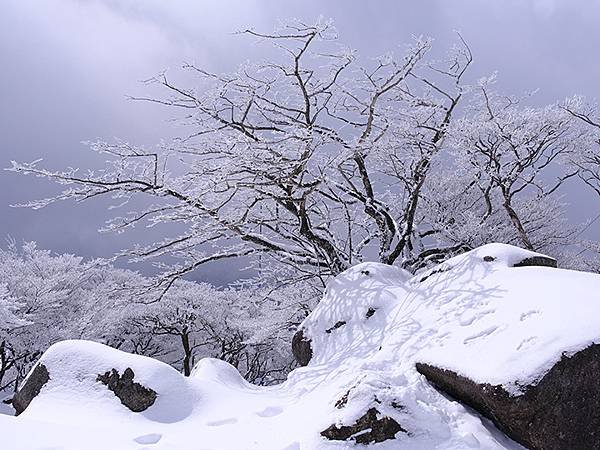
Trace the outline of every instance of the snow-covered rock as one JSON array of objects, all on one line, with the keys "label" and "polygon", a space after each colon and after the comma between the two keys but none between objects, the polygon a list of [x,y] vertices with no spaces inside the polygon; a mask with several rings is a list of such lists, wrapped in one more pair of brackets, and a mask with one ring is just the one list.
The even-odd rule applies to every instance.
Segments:
[{"label": "snow-covered rock", "polygon": [[128,367],[121,375],[116,369],[98,375],[97,380],[104,384],[118,397],[122,404],[134,412],[141,412],[146,410],[153,404],[156,399],[157,395],[155,391],[140,384],[134,381],[135,375],[132,369]]},{"label": "snow-covered rock", "polygon": [[[393,267],[372,263],[361,264],[343,273],[330,283],[322,301],[301,326],[303,341],[309,343],[310,357],[307,365],[292,372],[285,383],[270,387],[250,386],[229,364],[210,359],[200,361],[188,379],[156,361],[112,350],[98,344],[69,342],[53,347],[41,358],[51,377],[19,418],[0,417],[0,432],[9,449],[22,450],[56,447],[67,449],[138,448],[140,444],[156,449],[187,449],[193,447],[216,450],[239,449],[284,450],[353,448],[356,442],[375,443],[376,449],[522,449],[474,411],[440,393],[415,367],[435,381],[431,373],[448,373],[469,383],[499,389],[507,402],[517,402],[533,391],[558,394],[565,408],[547,406],[544,433],[568,432],[575,425],[584,430],[576,448],[591,448],[597,428],[589,428],[600,416],[595,410],[600,382],[593,376],[581,377],[594,368],[598,358],[586,352],[600,344],[600,276],[553,268],[553,259],[506,245],[491,244],[462,255],[415,276]],[[158,393],[155,403],[142,413],[131,412],[95,377],[114,368],[121,374],[131,367],[136,381]],[[507,432],[510,427],[490,409],[479,408]],[[569,386],[555,377],[546,383],[553,373],[580,377]],[[581,403],[580,424],[572,424],[573,404]],[[588,372],[572,372],[570,361],[582,362]],[[439,376],[436,385],[457,396],[461,392],[453,392]],[[512,405],[511,420],[523,420]],[[518,403],[533,411],[540,406],[533,403]],[[36,434],[24,435],[26,427],[36,427]],[[569,403],[567,392],[576,392],[578,397]],[[556,445],[544,448],[565,448],[559,437]]]},{"label": "snow-covered rock", "polygon": [[[338,276],[328,285],[323,299],[318,306],[303,323],[294,337],[292,344],[295,355],[300,365],[305,365],[314,358],[315,363],[336,361],[348,357],[361,357],[378,348],[385,336],[382,332],[389,320],[391,311],[396,307],[400,298],[407,293],[402,289],[413,275],[397,267],[374,263],[362,263],[351,268]],[[378,330],[378,338],[373,334],[373,330]]]},{"label": "snow-covered rock", "polygon": [[185,377],[168,365],[147,357],[129,354],[95,342],[70,340],[63,341],[53,345],[45,352],[24,381],[21,391],[28,391],[33,382],[37,394],[30,397],[21,415],[25,417],[38,417],[53,421],[63,416],[70,417],[80,423],[90,419],[94,414],[117,420],[131,410],[136,410],[150,420],[161,422],[174,422],[183,419],[192,409],[193,399]]},{"label": "snow-covered rock", "polygon": [[[389,267],[359,266],[341,275],[329,287],[325,298],[301,326],[304,339],[310,341],[313,354],[311,365],[326,364],[359,358],[369,365],[378,360],[384,365],[396,360],[408,378],[413,378],[413,365],[439,387],[489,417],[512,437],[533,448],[600,448],[600,439],[582,430],[600,428],[600,415],[590,410],[600,398],[600,383],[592,375],[599,364],[587,353],[597,353],[589,345],[600,341],[600,300],[595,293],[600,292],[600,276],[593,274],[554,269],[554,259],[506,245],[492,244],[457,257],[408,280],[401,276],[394,278]],[[375,298],[384,312],[377,322],[364,317],[364,304],[372,304]],[[352,318],[341,327],[331,326],[346,315]],[[384,366],[382,372],[394,376],[393,368]],[[346,311],[350,304],[357,305],[353,312]]]},{"label": "snow-covered rock", "polygon": [[429,365],[417,363],[417,370],[423,374],[439,388],[493,420],[507,434],[532,449],[600,449],[600,415],[597,411],[597,406],[600,401],[600,384],[597,380],[597,376],[600,371],[600,345],[595,344],[570,356],[564,356],[535,384],[521,387],[522,392],[517,395],[511,395],[501,386],[475,382],[454,372]]}]

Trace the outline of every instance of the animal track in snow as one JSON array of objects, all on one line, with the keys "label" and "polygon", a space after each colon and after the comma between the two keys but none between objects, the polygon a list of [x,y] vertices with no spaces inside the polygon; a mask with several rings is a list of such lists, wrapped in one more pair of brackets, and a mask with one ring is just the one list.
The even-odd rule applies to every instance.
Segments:
[{"label": "animal track in snow", "polygon": [[538,337],[537,336],[533,336],[526,339],[525,339],[518,345],[516,349],[517,351],[525,349],[529,347],[533,344],[538,340]]},{"label": "animal track in snow", "polygon": [[276,416],[282,413],[283,409],[280,407],[274,406],[276,407],[271,406],[267,407],[263,410],[255,413],[259,416],[262,417],[271,417]]},{"label": "animal track in snow", "polygon": [[499,327],[497,326],[492,326],[485,329],[480,332],[470,336],[466,338],[462,343],[467,344],[475,340],[486,337],[490,335],[499,329]]},{"label": "animal track in snow", "polygon": [[286,448],[282,449],[283,450],[300,450],[300,444],[299,444],[296,442],[295,442],[292,444],[287,446]]},{"label": "animal track in snow", "polygon": [[155,444],[159,442],[162,437],[162,435],[158,433],[150,433],[148,434],[142,435],[135,438],[134,439],[135,442],[139,444],[149,445],[150,444]]},{"label": "animal track in snow", "polygon": [[521,314],[520,319],[520,321],[523,321],[533,316],[533,315],[540,314],[540,311],[536,310],[531,310]]},{"label": "animal track in snow", "polygon": [[225,419],[208,422],[205,424],[208,426],[217,426],[228,425],[237,423],[238,419],[236,418],[227,418]]},{"label": "animal track in snow", "polygon": [[295,442],[290,445],[286,447],[283,449],[281,450],[300,450],[301,448],[299,443],[297,442]]},{"label": "animal track in snow", "polygon": [[488,309],[477,312],[478,313],[473,313],[469,311],[461,315],[459,319],[459,324],[462,326],[468,326],[477,320],[478,320],[487,315],[495,312],[495,309]]}]

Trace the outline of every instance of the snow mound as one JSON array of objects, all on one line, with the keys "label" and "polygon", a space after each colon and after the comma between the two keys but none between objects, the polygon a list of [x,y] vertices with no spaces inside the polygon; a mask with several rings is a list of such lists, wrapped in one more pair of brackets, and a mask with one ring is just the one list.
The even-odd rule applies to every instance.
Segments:
[{"label": "snow mound", "polygon": [[391,317],[390,313],[399,304],[406,293],[406,284],[412,276],[409,272],[396,267],[372,262],[357,265],[344,272],[330,282],[326,289],[324,297],[316,308],[301,326],[306,336],[310,336],[314,363],[328,363],[349,357],[360,358],[378,350],[385,336],[381,332],[388,324]]},{"label": "snow mound", "polygon": [[[401,425],[394,439],[375,444],[377,449],[516,449],[521,448],[472,411],[440,394],[415,369],[416,362],[427,363],[454,371],[478,382],[504,386],[510,392],[518,395],[520,386],[537,382],[566,352],[575,352],[600,341],[600,304],[596,296],[600,289],[600,275],[530,265],[534,261],[548,262],[545,256],[506,245],[489,244],[414,276],[398,268],[372,263],[359,264],[330,281],[322,301],[300,326],[313,351],[309,364],[292,372],[285,383],[271,387],[250,386],[231,365],[214,359],[201,360],[187,379],[171,368],[148,358],[126,354],[95,343],[68,341],[49,348],[41,360],[49,369],[51,379],[19,418],[0,417],[0,431],[11,450],[29,450],[53,447],[68,449],[139,449],[140,442],[154,449],[283,450],[355,448],[354,441],[328,441],[320,433],[330,427],[353,426],[360,422],[367,411],[376,410],[375,416]],[[95,377],[113,368],[122,371],[129,367],[135,372],[135,380],[159,393],[155,404],[141,414],[128,411]],[[38,431],[30,436],[24,431],[33,427]],[[529,266],[515,268],[527,259]]]},{"label": "snow mound", "polygon": [[[598,313],[600,305],[595,294],[600,291],[600,277],[595,274],[543,267],[513,267],[524,259],[544,256],[506,245],[491,244],[449,260],[439,268],[440,272],[431,271],[427,280],[417,277],[411,281],[413,288],[421,293],[425,305],[412,317],[429,330],[428,344],[422,346],[414,357],[420,361],[451,370],[478,382],[504,386],[508,391],[517,394],[520,386],[535,383],[566,353],[573,353],[600,341],[600,317]],[[492,256],[494,260],[485,261],[485,256]]]},{"label": "snow mound", "polygon": [[120,420],[133,414],[124,407],[114,393],[98,380],[98,376],[115,369],[122,374],[128,367],[135,373],[134,381],[157,393],[156,402],[140,415],[148,420],[166,423],[180,421],[190,413],[193,405],[193,399],[186,379],[178,372],[170,366],[154,359],[138,355],[129,354],[95,342],[68,340],[52,345],[43,355],[38,363],[45,366],[51,377],[21,416],[62,422],[66,416],[76,423],[87,423],[95,417],[104,416],[109,420]]},{"label": "snow mound", "polygon": [[243,389],[253,386],[245,380],[234,366],[224,361],[214,358],[202,358],[193,368],[191,374],[192,377],[199,382],[204,383],[210,382],[220,384],[232,388],[238,388]]}]

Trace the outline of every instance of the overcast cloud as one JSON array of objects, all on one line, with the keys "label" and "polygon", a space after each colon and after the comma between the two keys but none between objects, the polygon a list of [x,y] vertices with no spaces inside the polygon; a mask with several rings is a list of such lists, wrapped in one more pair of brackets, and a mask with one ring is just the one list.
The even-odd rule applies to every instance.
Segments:
[{"label": "overcast cloud", "polygon": [[[25,161],[42,158],[52,167],[74,166],[83,167],[96,164],[81,141],[117,137],[137,144],[152,145],[174,134],[166,111],[149,104],[126,101],[126,94],[143,94],[145,87],[138,82],[168,68],[174,71],[186,60],[219,71],[233,70],[242,61],[255,58],[256,46],[231,32],[248,27],[270,31],[279,20],[300,18],[311,21],[320,15],[334,19],[342,40],[369,57],[408,43],[413,35],[429,35],[435,39],[437,48],[443,51],[453,41],[453,30],[460,30],[475,54],[475,77],[498,71],[500,88],[513,94],[540,88],[536,101],[545,104],[576,93],[597,99],[600,74],[600,0],[492,0],[384,1],[316,0],[291,2],[279,0],[196,1],[168,0],[2,0],[0,8],[0,167],[7,167],[12,159]],[[55,205],[40,211],[9,208],[9,204],[47,195],[56,188],[48,182],[0,172],[0,235],[22,240],[37,240],[42,247],[89,256],[108,256],[128,243],[132,237],[99,235],[96,231],[109,214],[97,203]],[[600,213],[597,199],[583,194],[570,208],[573,221]],[[206,273],[207,279],[221,280],[214,269]]]}]

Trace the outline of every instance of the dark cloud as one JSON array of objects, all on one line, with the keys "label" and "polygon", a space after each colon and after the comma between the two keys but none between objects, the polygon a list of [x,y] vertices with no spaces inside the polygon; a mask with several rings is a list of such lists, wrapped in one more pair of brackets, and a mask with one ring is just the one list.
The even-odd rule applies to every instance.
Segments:
[{"label": "dark cloud", "polygon": [[[498,70],[501,89],[519,94],[539,87],[538,102],[547,103],[578,93],[592,98],[598,95],[600,32],[600,1],[596,0],[426,0],[417,2],[344,0],[288,2],[277,0],[198,1],[128,0],[4,0],[0,20],[0,166],[7,167],[11,159],[26,160],[44,158],[51,167],[96,165],[81,140],[118,137],[138,144],[153,145],[175,133],[167,122],[167,112],[151,105],[127,101],[125,95],[145,92],[140,82],[164,69],[176,69],[184,61],[191,61],[214,70],[229,71],[245,60],[256,58],[256,46],[231,33],[250,26],[270,30],[280,19],[299,18],[311,21],[320,15],[334,19],[343,41],[368,56],[396,49],[416,35],[432,35],[438,48],[445,49],[454,41],[454,30],[460,30],[473,49],[477,63],[472,76],[482,76]],[[44,182],[2,171],[0,177],[0,236],[10,235],[18,240],[37,240],[42,247],[94,256],[106,256],[129,243],[130,236],[99,235],[96,231],[108,214],[96,203],[75,207],[71,204],[57,205],[38,211],[8,208],[9,204],[46,195],[56,187]],[[596,200],[584,195],[570,209],[575,221],[594,213],[585,202]],[[206,277],[216,277],[213,270]]]}]

